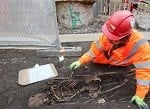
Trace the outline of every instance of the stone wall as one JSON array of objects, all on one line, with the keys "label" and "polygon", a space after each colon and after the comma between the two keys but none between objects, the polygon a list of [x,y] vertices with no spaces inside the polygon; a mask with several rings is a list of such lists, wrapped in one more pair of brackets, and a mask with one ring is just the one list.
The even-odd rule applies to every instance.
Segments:
[{"label": "stone wall", "polygon": [[74,0],[76,1],[71,0],[71,2],[66,2],[60,1],[62,2],[56,2],[56,7],[58,22],[62,24],[64,26],[68,28],[78,28],[82,26],[88,25],[91,21],[92,23],[93,17],[93,4],[92,0],[89,2],[82,0]]}]

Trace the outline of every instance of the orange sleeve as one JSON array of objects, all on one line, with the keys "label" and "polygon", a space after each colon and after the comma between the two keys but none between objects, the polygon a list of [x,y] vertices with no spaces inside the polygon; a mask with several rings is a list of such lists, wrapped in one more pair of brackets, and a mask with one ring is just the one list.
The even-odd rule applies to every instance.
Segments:
[{"label": "orange sleeve", "polygon": [[146,86],[137,85],[136,90],[136,95],[144,99],[148,92],[149,92],[149,88],[150,87]]},{"label": "orange sleeve", "polygon": [[149,90],[149,86],[150,84],[148,86],[147,82],[149,82],[150,83],[150,68],[139,68],[137,69],[136,70],[136,77],[137,81],[140,80],[141,83],[139,83],[137,82],[136,93],[136,95],[144,99],[147,94],[148,94]]},{"label": "orange sleeve", "polygon": [[91,61],[92,59],[90,56],[85,53],[84,55],[79,58],[79,61],[82,63],[80,64],[85,64]]},{"label": "orange sleeve", "polygon": [[138,82],[137,83],[136,91],[136,95],[144,99],[147,94],[148,94],[150,86],[150,50],[149,52],[150,46],[148,45],[146,44],[148,43],[144,44],[140,47],[140,48],[138,52],[136,54],[134,58],[134,64],[136,68],[136,78]]},{"label": "orange sleeve", "polygon": [[100,36],[99,39],[91,43],[91,45],[89,51],[93,54],[92,57],[89,53],[88,55],[88,52],[84,53],[79,59],[79,61],[82,63],[80,64],[85,64],[93,60],[94,58],[95,57],[101,53],[100,46],[101,48],[101,44],[102,40],[101,42],[102,36]]}]

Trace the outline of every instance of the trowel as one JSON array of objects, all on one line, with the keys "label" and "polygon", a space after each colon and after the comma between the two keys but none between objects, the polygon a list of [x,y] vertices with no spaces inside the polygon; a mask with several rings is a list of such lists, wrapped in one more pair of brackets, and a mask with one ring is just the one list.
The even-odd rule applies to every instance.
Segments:
[{"label": "trowel", "polygon": [[36,64],[33,68],[24,69],[19,71],[18,82],[18,84],[23,85],[27,85],[37,82],[51,78],[53,78],[57,76],[58,74],[58,73],[55,67],[52,63],[44,65],[40,65]]}]

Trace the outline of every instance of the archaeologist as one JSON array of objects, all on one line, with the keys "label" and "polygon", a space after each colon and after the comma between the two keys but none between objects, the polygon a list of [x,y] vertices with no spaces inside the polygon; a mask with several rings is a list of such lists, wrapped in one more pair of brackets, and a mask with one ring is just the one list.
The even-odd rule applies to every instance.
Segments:
[{"label": "archaeologist", "polygon": [[148,42],[141,33],[134,29],[134,24],[135,22],[133,14],[130,11],[126,10],[121,10],[123,11],[118,11],[108,18],[108,19],[102,27],[102,35],[95,41],[91,43],[91,46],[89,50],[84,54],[76,61],[72,63],[71,62],[70,68],[74,70],[80,67],[80,66],[92,61],[92,62],[102,64],[109,64],[115,66],[125,66],[134,65],[136,69],[136,78],[137,82],[136,91],[135,95],[132,97],[131,102],[132,103],[136,104],[139,108],[140,109],[148,109],[148,106],[144,101],[145,96],[148,94],[150,85],[150,46]]}]

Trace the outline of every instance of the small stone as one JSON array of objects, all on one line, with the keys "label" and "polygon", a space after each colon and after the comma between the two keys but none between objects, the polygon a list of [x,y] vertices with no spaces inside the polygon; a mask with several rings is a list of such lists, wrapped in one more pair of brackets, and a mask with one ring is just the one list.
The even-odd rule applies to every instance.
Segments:
[{"label": "small stone", "polygon": [[105,99],[101,98],[103,99],[100,99],[96,102],[99,104],[105,103]]},{"label": "small stone", "polygon": [[28,105],[30,108],[37,107],[43,104],[47,101],[49,100],[46,94],[42,93],[40,93],[34,96],[29,98]]}]

